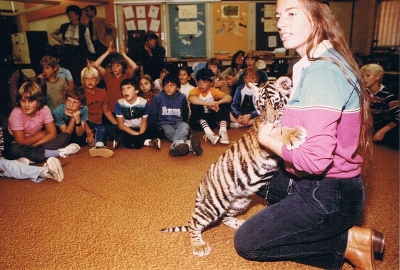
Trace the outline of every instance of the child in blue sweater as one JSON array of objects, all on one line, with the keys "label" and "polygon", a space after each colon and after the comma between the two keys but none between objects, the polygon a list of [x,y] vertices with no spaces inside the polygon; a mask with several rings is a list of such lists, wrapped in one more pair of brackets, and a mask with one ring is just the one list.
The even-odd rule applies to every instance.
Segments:
[{"label": "child in blue sweater", "polygon": [[188,115],[189,110],[186,96],[178,90],[180,87],[180,82],[178,77],[168,73],[162,81],[162,91],[154,96],[152,103],[150,114],[150,122],[153,128],[161,128],[166,138],[172,142],[169,154],[172,156],[182,156],[187,155],[191,150],[197,155],[202,155],[202,150],[199,138],[194,134],[189,142],[187,139],[189,134]]}]

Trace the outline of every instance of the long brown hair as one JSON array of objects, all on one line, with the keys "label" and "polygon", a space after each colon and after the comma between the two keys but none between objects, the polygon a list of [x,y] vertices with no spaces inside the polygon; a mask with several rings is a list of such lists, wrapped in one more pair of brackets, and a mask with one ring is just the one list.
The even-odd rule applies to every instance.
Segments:
[{"label": "long brown hair", "polygon": [[[354,74],[357,80],[358,85],[353,83],[352,84],[358,92],[360,101],[361,119],[360,134],[358,148],[358,152],[363,159],[362,170],[362,176],[366,178],[369,174],[368,171],[371,167],[373,146],[372,139],[372,117],[370,113],[369,100],[366,90],[361,81],[361,73],[358,64],[353,55],[346,41],[341,28],[331,11],[329,7],[326,3],[322,3],[317,0],[298,0],[304,9],[308,14],[314,28],[312,33],[306,43],[307,45],[306,54],[309,60],[313,61],[327,58],[312,58],[311,53],[312,49],[318,44],[324,40],[329,40],[335,51],[347,61],[349,68]],[[336,64],[338,64],[344,71],[344,67],[337,61],[330,59]]]}]

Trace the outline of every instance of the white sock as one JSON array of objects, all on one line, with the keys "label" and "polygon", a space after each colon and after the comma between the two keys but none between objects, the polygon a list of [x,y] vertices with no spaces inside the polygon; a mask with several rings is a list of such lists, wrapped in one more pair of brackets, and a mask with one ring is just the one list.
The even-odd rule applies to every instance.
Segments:
[{"label": "white sock", "polygon": [[204,130],[205,134],[213,134],[213,132],[210,127],[205,127]]}]

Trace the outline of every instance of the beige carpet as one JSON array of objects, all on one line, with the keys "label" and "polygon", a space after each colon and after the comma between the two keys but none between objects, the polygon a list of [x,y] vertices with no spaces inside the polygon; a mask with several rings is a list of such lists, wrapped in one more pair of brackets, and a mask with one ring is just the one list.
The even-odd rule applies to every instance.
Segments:
[{"label": "beige carpet", "polygon": [[[232,241],[235,231],[223,225],[212,227],[204,233],[204,237],[212,246],[211,254],[203,259],[192,255],[187,233],[161,233],[160,228],[168,226],[185,225],[192,212],[197,188],[200,178],[210,165],[228,146],[203,143],[204,153],[200,157],[190,154],[184,157],[173,158],[168,155],[169,143],[164,139],[161,151],[146,147],[139,150],[117,149],[114,156],[108,159],[91,157],[86,146],[77,154],[61,160],[65,173],[65,179],[61,184],[48,179],[39,184],[28,181],[22,181],[4,178],[0,180],[0,269],[213,269],[314,269],[307,266],[289,262],[263,263],[246,261],[235,253]],[[379,147],[375,153],[376,160],[374,181],[368,185],[365,215],[365,225],[384,231],[387,237],[386,251],[382,261],[377,262],[377,269],[399,269],[399,157],[397,151]],[[263,208],[263,200],[255,196],[251,208],[244,216],[248,217]],[[229,130],[231,141],[238,139],[245,130]],[[342,269],[352,269],[348,263]]]}]

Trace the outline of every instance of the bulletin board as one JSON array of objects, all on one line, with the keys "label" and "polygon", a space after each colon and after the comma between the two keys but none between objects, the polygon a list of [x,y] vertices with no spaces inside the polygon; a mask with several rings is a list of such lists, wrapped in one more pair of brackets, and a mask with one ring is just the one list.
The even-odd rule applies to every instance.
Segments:
[{"label": "bulletin board", "polygon": [[224,3],[212,3],[213,27],[212,31],[213,53],[222,53],[229,52],[230,57],[238,50],[249,51],[248,42],[248,38],[249,32],[248,28],[249,24],[249,12],[248,3]]},{"label": "bulletin board", "polygon": [[279,36],[277,25],[275,17],[276,4],[268,3],[256,3],[256,51],[272,51],[276,48],[283,47],[283,44]]},{"label": "bulletin board", "polygon": [[147,31],[152,31],[156,33],[160,36],[161,32],[161,4],[139,4],[135,5],[122,5],[123,15],[123,19],[125,31],[124,32],[126,37],[127,32],[130,31],[142,30]]},{"label": "bulletin board", "polygon": [[178,58],[186,57],[187,58],[193,57],[194,58],[202,58],[207,56],[206,47],[206,33],[205,10],[205,4],[190,4],[186,5],[172,4],[168,5],[169,13],[170,39],[170,45],[171,57]]}]

